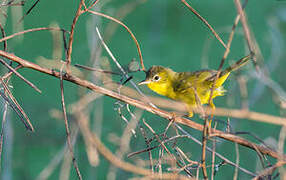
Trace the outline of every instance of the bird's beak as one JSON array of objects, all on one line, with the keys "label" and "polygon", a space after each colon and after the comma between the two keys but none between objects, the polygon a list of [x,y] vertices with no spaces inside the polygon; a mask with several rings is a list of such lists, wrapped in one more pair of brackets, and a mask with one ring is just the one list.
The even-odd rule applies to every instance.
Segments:
[{"label": "bird's beak", "polygon": [[140,82],[139,81],[138,85],[148,84],[152,81],[148,80],[144,80]]}]

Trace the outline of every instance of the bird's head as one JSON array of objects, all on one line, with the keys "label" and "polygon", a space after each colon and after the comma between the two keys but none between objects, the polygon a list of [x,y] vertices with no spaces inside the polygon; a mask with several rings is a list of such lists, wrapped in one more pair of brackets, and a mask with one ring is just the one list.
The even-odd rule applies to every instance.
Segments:
[{"label": "bird's head", "polygon": [[145,84],[152,90],[159,94],[167,96],[166,95],[168,94],[168,90],[171,88],[173,79],[175,74],[175,72],[168,68],[165,68],[161,66],[153,66],[147,71],[145,71],[146,75],[146,76],[145,80],[141,81],[138,85],[142,85]]}]

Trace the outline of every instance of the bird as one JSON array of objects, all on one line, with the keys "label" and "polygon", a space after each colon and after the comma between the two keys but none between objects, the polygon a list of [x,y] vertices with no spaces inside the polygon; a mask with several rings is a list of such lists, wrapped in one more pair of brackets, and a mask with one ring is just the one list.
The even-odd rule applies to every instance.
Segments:
[{"label": "bird", "polygon": [[[160,95],[166,96],[171,99],[185,103],[188,110],[188,116],[193,118],[193,109],[199,106],[199,105],[208,104],[215,110],[215,106],[212,100],[218,96],[224,96],[226,92],[223,86],[223,84],[226,80],[232,71],[233,72],[248,63],[252,56],[251,54],[242,58],[235,63],[224,70],[220,72],[219,77],[216,79],[218,72],[217,70],[211,70],[205,69],[192,72],[176,72],[169,68],[164,67],[155,65],[148,69],[148,71],[144,71],[147,77],[137,85],[147,85],[148,88]],[[214,88],[212,95],[210,98],[212,88]]]}]

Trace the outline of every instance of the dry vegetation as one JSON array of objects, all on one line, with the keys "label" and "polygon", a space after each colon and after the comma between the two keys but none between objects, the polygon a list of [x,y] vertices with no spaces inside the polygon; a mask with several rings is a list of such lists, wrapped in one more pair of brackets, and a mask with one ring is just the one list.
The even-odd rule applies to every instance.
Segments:
[{"label": "dry vegetation", "polygon": [[[194,178],[214,179],[216,173],[221,166],[227,165],[235,167],[233,175],[236,180],[239,171],[254,179],[267,178],[271,179],[278,176],[282,177],[284,173],[282,166],[286,164],[286,157],[283,151],[286,131],[286,118],[252,111],[247,108],[247,93],[245,89],[247,78],[241,75],[239,81],[243,102],[242,109],[232,109],[218,108],[212,111],[207,107],[202,107],[195,109],[196,113],[201,114],[204,124],[200,124],[196,121],[178,115],[185,111],[184,106],[180,103],[144,95],[133,81],[129,73],[138,69],[127,69],[122,67],[120,62],[116,60],[106,43],[114,33],[117,27],[122,27],[126,29],[132,38],[137,49],[140,62],[140,70],[145,70],[140,44],[130,29],[121,20],[139,5],[146,1],[131,1],[118,10],[116,18],[93,9],[98,5],[98,1],[88,1],[80,0],[69,30],[62,29],[57,27],[44,27],[25,30],[9,35],[5,35],[5,26],[0,25],[2,36],[0,42],[4,44],[3,48],[0,52],[2,66],[6,68],[5,72],[1,71],[1,98],[6,102],[2,109],[3,114],[1,134],[0,157],[2,157],[4,131],[7,109],[12,109],[22,121],[29,132],[35,130],[28,116],[12,94],[9,82],[11,76],[17,76],[36,91],[41,92],[41,90],[29,80],[22,76],[19,70],[23,68],[47,74],[60,79],[62,112],[54,111],[53,116],[64,119],[67,145],[55,157],[39,174],[38,179],[47,179],[61,161],[64,165],[61,172],[61,177],[69,177],[69,169],[71,162],[76,172],[78,179],[82,179],[81,168],[78,164],[77,157],[73,149],[77,136],[82,136],[85,144],[85,149],[91,167],[100,165],[99,155],[108,160],[111,166],[107,175],[108,179],[115,179],[118,170],[132,172],[134,178],[143,179],[190,179]],[[75,29],[79,20],[84,13],[90,16],[97,16],[108,19],[111,23],[107,25],[105,30],[101,33],[96,27],[96,35],[99,39],[100,48],[94,50],[94,56],[99,58],[101,51],[107,51],[111,60],[120,69],[120,73],[112,72],[107,65],[105,69],[93,68],[98,58],[92,58],[89,64],[75,66],[82,69],[95,71],[101,74],[95,83],[85,79],[81,74],[77,73],[71,57],[74,44],[74,39]],[[57,55],[62,54],[59,49],[63,47],[65,54],[62,60],[54,60],[53,65],[58,68],[51,68],[47,65],[39,65],[18,56],[12,52],[7,51],[7,41],[23,34],[37,31],[51,31],[53,35],[54,47],[53,54]],[[127,125],[121,137],[111,137],[118,145],[118,149],[114,152],[108,149],[91,126],[91,121],[88,105],[97,101],[102,95],[107,96],[116,100],[116,110],[122,119],[126,121]],[[267,82],[266,86],[274,82],[259,64],[259,53],[256,42],[250,31],[245,13],[243,9],[247,4],[241,5],[240,0],[234,0],[234,7],[237,11],[237,15],[234,20],[231,32],[225,43],[210,24],[187,1],[182,0],[182,4],[198,17],[202,21],[202,25],[206,25],[219,43],[225,48],[225,52],[220,62],[218,70],[220,72],[229,54],[232,41],[238,22],[242,24],[244,35],[249,52],[253,58],[253,66],[260,81]],[[266,143],[256,144],[237,133],[232,133],[229,128],[218,130],[216,128],[217,123],[213,123],[214,128],[209,128],[208,121],[214,117],[224,116],[231,118],[247,119],[281,126],[278,149],[270,148]],[[65,102],[64,81],[69,81],[77,85],[91,90],[79,99],[69,107],[71,115],[77,120],[71,124],[67,112],[67,106]],[[256,152],[259,157],[264,170],[260,172],[253,172],[239,165],[240,158],[248,158],[239,156],[238,146],[243,146]],[[142,111],[147,111],[164,118],[170,123],[160,132],[156,132],[150,124],[142,116]],[[216,150],[216,143],[222,139],[233,143],[237,159],[234,163]],[[199,158],[188,157],[189,152],[181,149],[180,143],[176,143],[181,137],[200,145],[196,150],[201,152],[200,161],[194,160]],[[145,140],[146,148],[142,150],[130,149],[130,143],[132,136],[142,136]],[[281,109],[285,108],[285,97],[280,96],[282,89],[275,86],[270,86]],[[201,139],[197,139],[185,130],[187,127],[201,131]],[[8,6],[21,6],[18,2],[10,1],[2,1],[1,8]],[[113,74],[122,76],[122,82],[113,82],[111,76]],[[37,0],[19,22],[24,21],[24,17],[28,15],[37,5]],[[162,110],[162,108],[180,112],[176,115],[169,111]],[[143,153],[148,154],[148,158],[144,159],[139,155]],[[133,163],[128,159],[136,157],[137,164]],[[67,148],[70,156],[64,156],[64,152]],[[121,112],[126,110],[130,120]],[[129,82],[133,88],[123,86]],[[269,156],[276,160],[272,162],[268,161]],[[206,157],[208,150],[212,157]],[[129,106],[134,106],[136,110],[131,110]],[[216,163],[215,159],[219,159],[220,163]],[[11,61],[15,62],[12,67]]]}]

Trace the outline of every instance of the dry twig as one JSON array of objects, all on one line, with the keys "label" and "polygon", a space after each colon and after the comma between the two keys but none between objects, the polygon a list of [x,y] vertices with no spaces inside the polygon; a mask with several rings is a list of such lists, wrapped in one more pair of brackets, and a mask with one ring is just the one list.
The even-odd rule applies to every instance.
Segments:
[{"label": "dry twig", "polygon": [[224,47],[225,48],[227,49],[227,47],[223,41],[220,37],[216,32],[207,21],[208,20],[206,20],[193,8],[191,8],[193,7],[189,5],[185,0],[181,0],[183,4],[184,3],[199,19],[211,30],[211,31],[214,35]]},{"label": "dry twig", "polygon": [[[119,94],[105,88],[100,87],[86,80],[81,79],[75,76],[70,75],[66,74],[63,79],[74,83],[81,86],[95,91],[99,93],[119,100],[129,104],[145,110],[169,120],[173,118],[173,114],[151,106],[145,104],[144,102],[136,100],[121,94]],[[18,63],[27,68],[33,69],[40,72],[59,78],[61,74],[50,69],[44,68],[35,64],[18,57],[14,55],[0,50],[0,56],[2,56]],[[240,137],[217,130],[212,130],[218,137],[234,142],[249,148],[254,149],[254,144]],[[238,110],[233,111],[229,111],[232,113],[221,111],[220,113],[227,116],[229,115],[235,117],[233,116],[239,117],[257,119],[253,117],[257,115],[261,118],[266,118],[270,122],[272,117],[276,120],[280,119],[284,121],[284,118],[272,116],[264,114],[251,112],[242,113]],[[179,117],[176,117],[176,123],[180,123],[195,129],[201,131],[203,130],[203,126],[191,120]],[[255,145],[261,153],[277,158],[280,157],[278,153],[270,149],[257,145]],[[219,111],[217,107],[213,114],[216,114],[216,111]],[[285,159],[286,156],[283,155]]]},{"label": "dry twig", "polygon": [[74,155],[73,148],[71,140],[68,120],[66,111],[64,95],[63,78],[62,71],[63,65],[59,74],[60,74],[60,82],[61,96],[61,100],[63,112],[65,125],[66,132],[67,138],[67,142],[68,146],[71,156],[74,168],[75,168],[77,175],[80,180],[82,180],[82,177],[79,169],[78,166],[77,162]]}]

